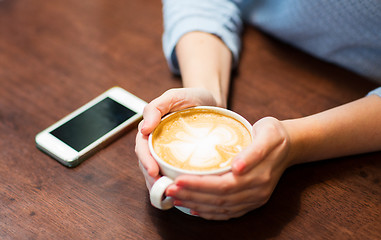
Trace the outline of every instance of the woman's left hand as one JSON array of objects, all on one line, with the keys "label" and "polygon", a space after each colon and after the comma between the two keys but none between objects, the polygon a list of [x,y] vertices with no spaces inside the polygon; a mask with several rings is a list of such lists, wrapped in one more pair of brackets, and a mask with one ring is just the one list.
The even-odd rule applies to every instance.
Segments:
[{"label": "woman's left hand", "polygon": [[241,216],[252,210],[264,205],[269,199],[278,181],[285,169],[289,166],[288,155],[290,144],[289,137],[282,123],[274,118],[268,117],[260,120],[253,125],[253,143],[234,158],[232,165],[232,171],[219,176],[194,176],[186,175],[180,176],[176,179],[174,184],[167,188],[166,195],[175,198],[174,205],[190,208],[192,213],[206,219],[217,220],[224,220]]}]

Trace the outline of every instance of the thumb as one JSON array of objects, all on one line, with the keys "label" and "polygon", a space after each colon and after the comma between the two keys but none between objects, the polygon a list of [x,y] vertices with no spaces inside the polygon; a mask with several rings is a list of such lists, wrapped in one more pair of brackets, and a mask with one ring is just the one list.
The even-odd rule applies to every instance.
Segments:
[{"label": "thumb", "polygon": [[141,125],[140,132],[144,135],[149,135],[156,127],[160,122],[161,118],[163,114],[161,112],[158,108],[156,108],[154,104],[149,104],[144,108],[143,115],[143,120]]},{"label": "thumb", "polygon": [[143,113],[143,117],[144,121],[140,130],[143,135],[149,135],[155,128],[159,124],[161,119],[165,114],[182,109],[197,105],[193,102],[197,100],[195,100],[193,95],[194,90],[190,89],[181,89],[172,89],[168,90],[145,106]]},{"label": "thumb", "polygon": [[232,172],[236,175],[241,175],[247,172],[251,169],[253,168],[260,163],[262,158],[263,154],[257,147],[256,144],[253,143],[246,148],[242,151],[233,159],[232,166]]},{"label": "thumb", "polygon": [[278,141],[276,135],[276,130],[272,124],[273,120],[269,118],[264,118],[266,119],[260,120],[254,124],[253,129],[253,140],[252,144],[239,153],[233,160],[232,167],[232,172],[237,175],[241,175],[248,172],[259,164],[266,159],[269,154],[275,149],[278,144]]}]

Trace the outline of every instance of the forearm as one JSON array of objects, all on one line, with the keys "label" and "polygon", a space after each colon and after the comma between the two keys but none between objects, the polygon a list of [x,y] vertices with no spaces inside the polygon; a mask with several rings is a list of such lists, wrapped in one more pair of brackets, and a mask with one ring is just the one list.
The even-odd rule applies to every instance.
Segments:
[{"label": "forearm", "polygon": [[232,56],[230,51],[222,41],[217,37],[211,34],[200,32],[190,32],[181,38],[176,47],[176,52],[179,63],[183,84],[184,87],[197,87],[204,88],[210,91],[216,100],[218,106],[226,107],[228,94],[232,61]]},{"label": "forearm", "polygon": [[381,97],[372,95],[344,105],[313,115],[304,118],[282,121],[289,135],[291,144],[289,156],[290,165],[307,162],[350,155],[381,150]]}]

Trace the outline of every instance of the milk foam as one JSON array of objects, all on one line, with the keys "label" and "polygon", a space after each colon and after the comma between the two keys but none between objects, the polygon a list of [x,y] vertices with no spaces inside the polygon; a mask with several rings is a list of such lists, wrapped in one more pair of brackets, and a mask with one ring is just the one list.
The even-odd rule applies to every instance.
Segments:
[{"label": "milk foam", "polygon": [[158,130],[155,136],[154,150],[163,160],[174,166],[185,169],[194,170],[207,170],[223,168],[231,164],[233,157],[251,142],[251,137],[246,128],[240,123],[234,119],[217,113],[198,113],[194,115],[188,113],[167,122],[163,127]]},{"label": "milk foam", "polygon": [[175,135],[178,140],[174,140],[166,145],[176,159],[183,163],[187,161],[190,166],[197,167],[207,167],[218,164],[219,162],[223,161],[221,154],[217,150],[217,146],[231,145],[237,142],[237,138],[232,130],[225,127],[227,126],[221,127],[210,126],[209,128],[203,127],[192,126],[189,125],[182,131],[176,133]]}]

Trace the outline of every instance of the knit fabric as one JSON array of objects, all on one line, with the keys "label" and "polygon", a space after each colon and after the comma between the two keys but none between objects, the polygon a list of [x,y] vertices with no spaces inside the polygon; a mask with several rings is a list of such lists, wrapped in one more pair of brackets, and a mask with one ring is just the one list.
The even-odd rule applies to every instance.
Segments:
[{"label": "knit fabric", "polygon": [[174,49],[178,41],[185,33],[193,31],[202,31],[214,34],[221,38],[232,52],[235,66],[238,62],[241,47],[240,38],[244,22],[254,25],[284,41],[305,51],[323,60],[334,63],[371,79],[381,82],[381,1],[377,0],[163,0],[164,31],[163,38],[163,49],[172,72],[179,73],[179,69]]},{"label": "knit fabric", "polygon": [[243,17],[249,22],[269,33],[323,60],[334,63],[367,77],[381,82],[381,1],[376,0],[271,0],[259,0],[255,1],[246,1],[246,5],[243,9]]},{"label": "knit fabric", "polygon": [[368,97],[370,95],[377,95],[381,97],[381,87],[379,87],[375,89],[368,93]]}]

